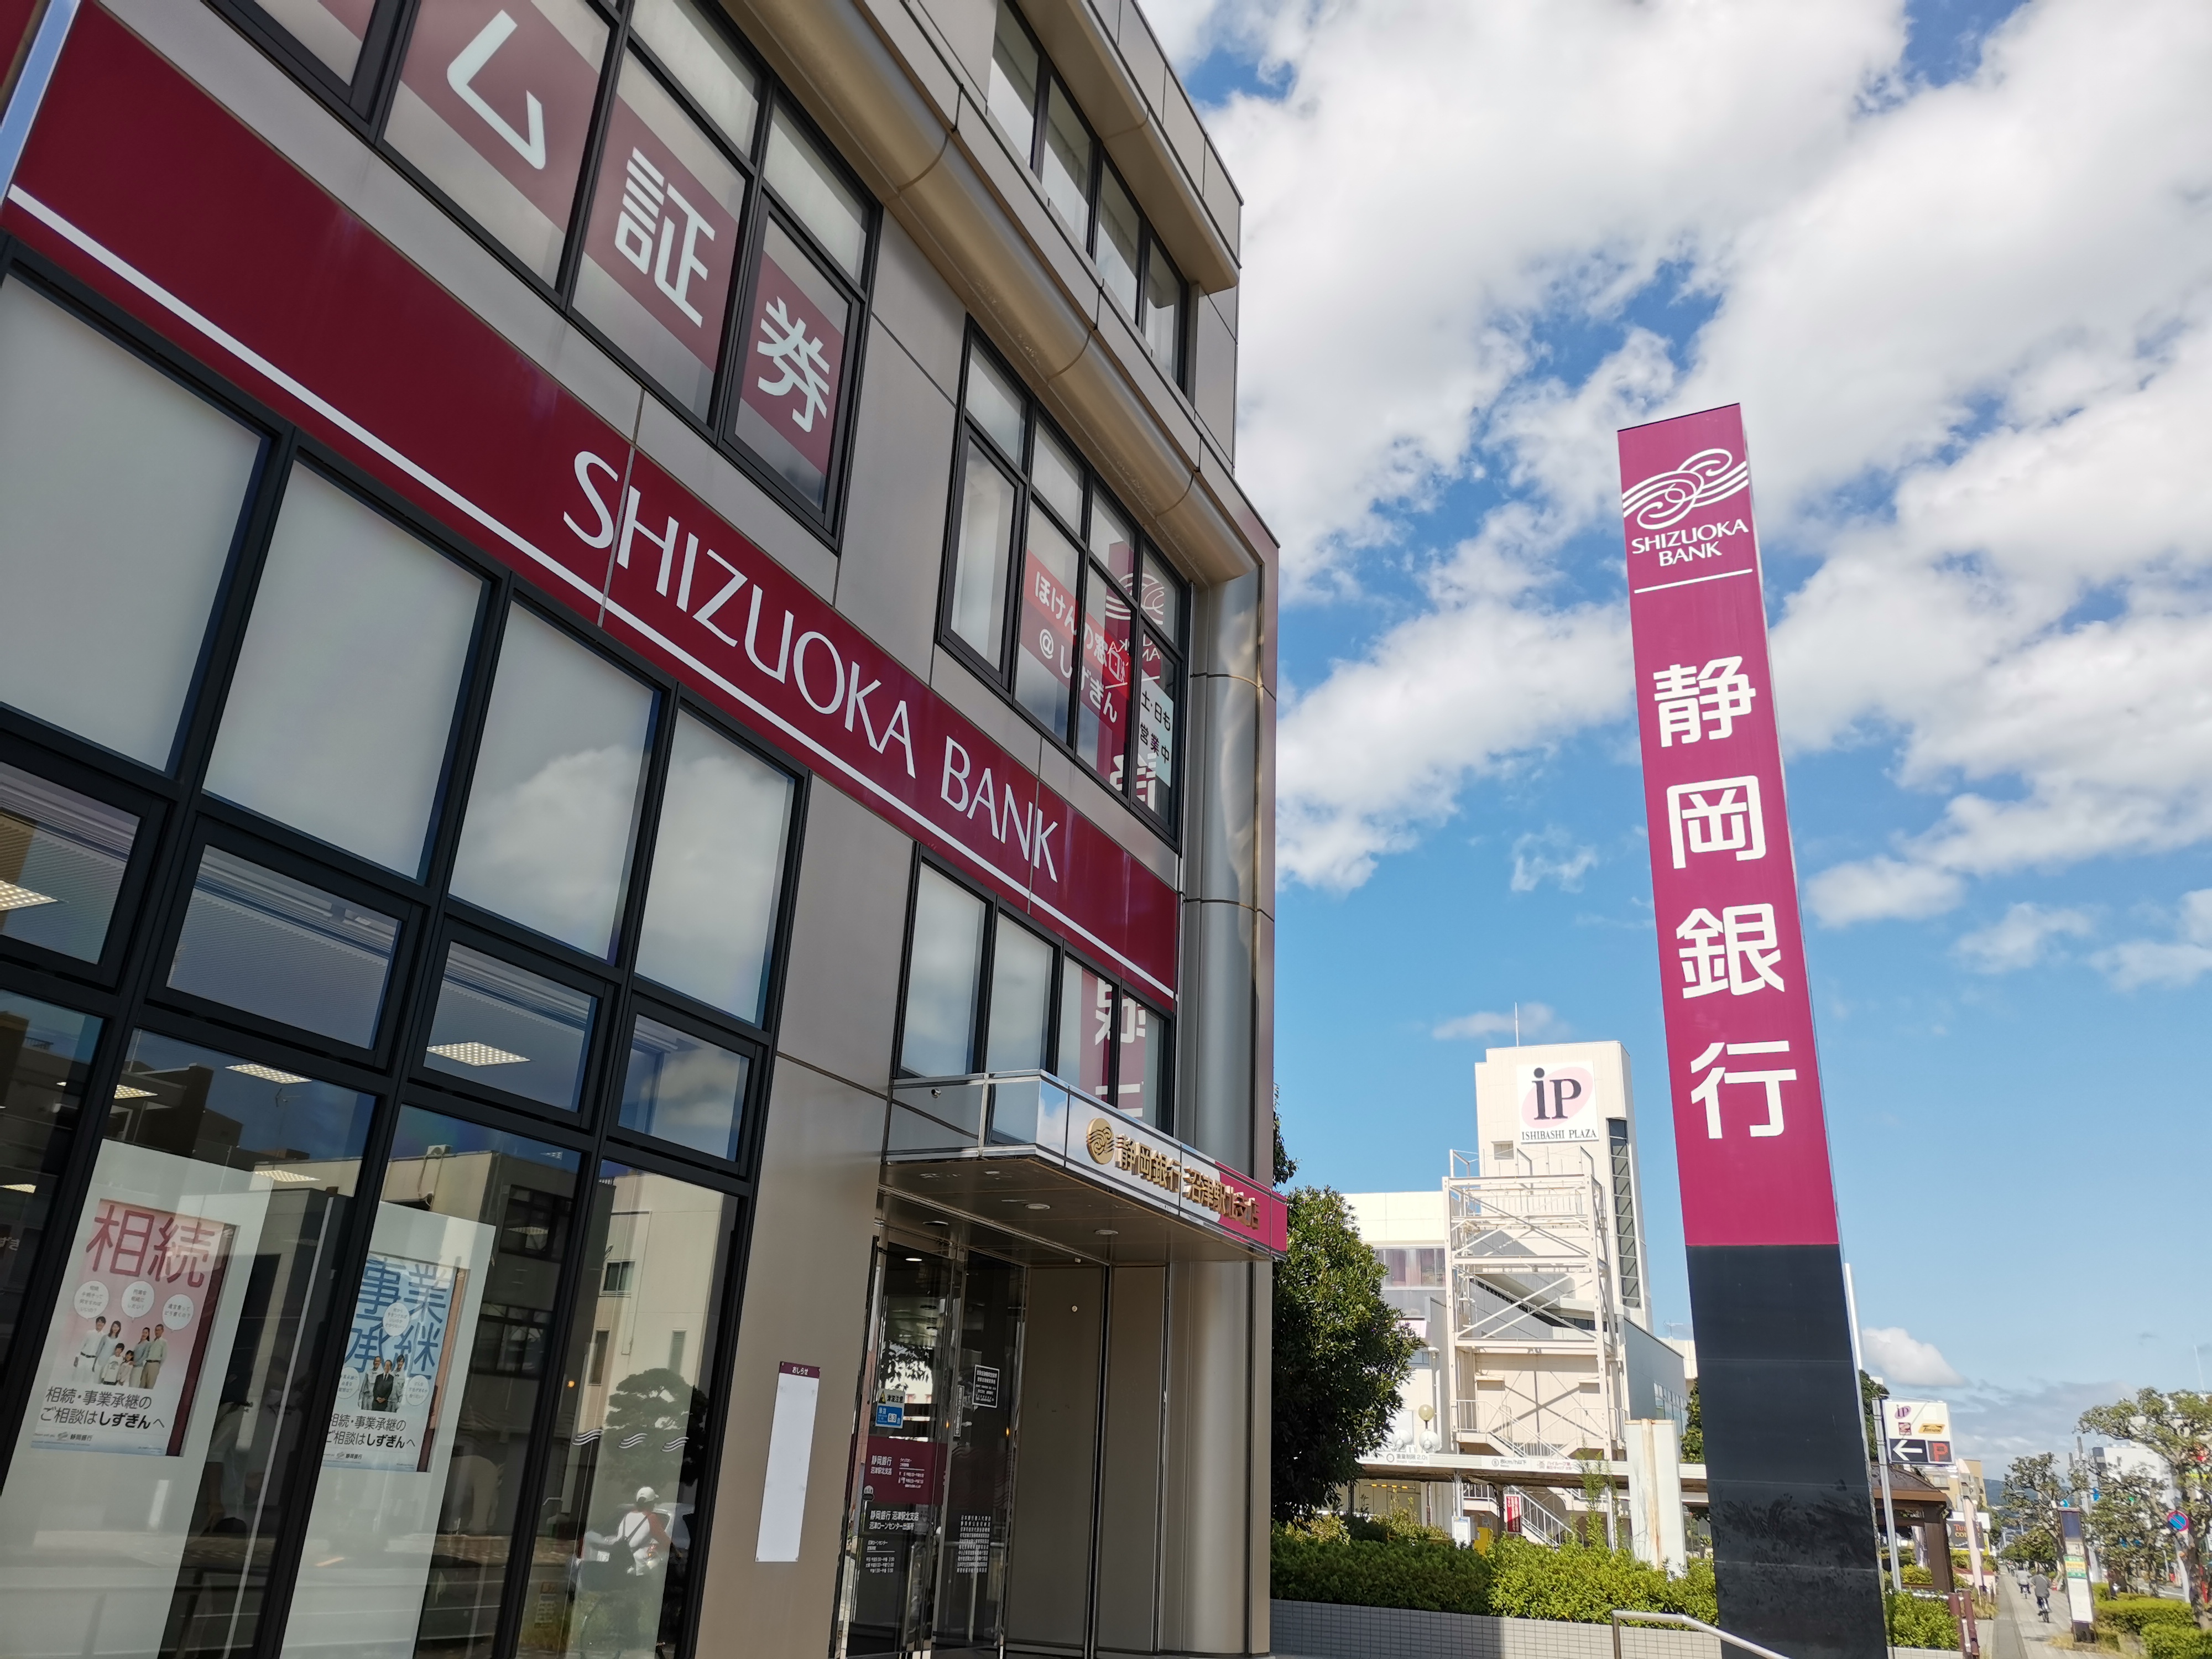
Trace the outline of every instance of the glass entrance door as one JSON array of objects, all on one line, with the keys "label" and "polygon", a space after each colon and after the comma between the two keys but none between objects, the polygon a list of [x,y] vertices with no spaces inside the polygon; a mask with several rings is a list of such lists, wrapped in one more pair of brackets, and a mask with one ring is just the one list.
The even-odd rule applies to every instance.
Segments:
[{"label": "glass entrance door", "polygon": [[842,1649],[845,1655],[996,1652],[1002,1643],[1025,1269],[973,1252],[957,1259],[893,1244],[883,1253],[864,1459],[847,1559]]}]

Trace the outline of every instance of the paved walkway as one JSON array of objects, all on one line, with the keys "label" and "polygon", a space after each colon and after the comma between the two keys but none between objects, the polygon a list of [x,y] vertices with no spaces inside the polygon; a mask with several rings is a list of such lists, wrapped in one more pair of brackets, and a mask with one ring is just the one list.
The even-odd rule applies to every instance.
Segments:
[{"label": "paved walkway", "polygon": [[2058,1654],[2070,1650],[2052,1646],[2052,1638],[2064,1635],[2069,1627],[2065,1621],[2063,1583],[2054,1583],[2052,1622],[2045,1625],[2039,1620],[2033,1595],[2018,1589],[2010,1572],[2001,1571],[1997,1574],[1999,1613],[1996,1620],[1984,1628],[1983,1640],[1985,1659],[2056,1659]]}]

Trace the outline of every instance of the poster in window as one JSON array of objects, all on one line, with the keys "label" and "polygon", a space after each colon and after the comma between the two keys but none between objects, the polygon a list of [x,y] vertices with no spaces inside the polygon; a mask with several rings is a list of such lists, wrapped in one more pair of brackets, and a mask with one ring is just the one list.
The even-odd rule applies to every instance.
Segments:
[{"label": "poster in window", "polygon": [[236,1231],[228,1224],[114,1198],[98,1198],[48,1332],[41,1373],[44,1382],[30,1443],[41,1448],[173,1456],[180,1452]]},{"label": "poster in window", "polygon": [[365,1265],[324,1451],[325,1468],[420,1472],[428,1469],[452,1364],[454,1338],[465,1272],[453,1264],[372,1252]]}]

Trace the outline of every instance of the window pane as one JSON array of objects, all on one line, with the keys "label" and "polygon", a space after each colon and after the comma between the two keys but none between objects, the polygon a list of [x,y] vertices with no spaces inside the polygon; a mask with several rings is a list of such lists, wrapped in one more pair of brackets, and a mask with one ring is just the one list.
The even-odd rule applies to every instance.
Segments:
[{"label": "window pane", "polygon": [[1148,623],[1173,644],[1182,644],[1185,589],[1182,580],[1164,563],[1155,550],[1146,549],[1139,601]]},{"label": "window pane", "polygon": [[1148,635],[1142,635],[1139,721],[1136,735],[1135,799],[1164,818],[1170,815],[1175,773],[1176,708],[1176,689],[1171,676],[1170,662]]},{"label": "window pane", "polygon": [[585,1282],[599,1288],[579,1309],[572,1335],[552,1464],[547,1477],[520,1654],[540,1656],[674,1655],[699,1564],[693,1558],[693,1519],[716,1401],[709,1389],[728,1241],[737,1226],[738,1200],[687,1182],[610,1162],[599,1165]]},{"label": "window pane", "polygon": [[999,6],[989,84],[986,100],[991,114],[1005,131],[1025,163],[1032,151],[1040,68],[1039,56],[1022,27],[1005,4]]},{"label": "window pane", "polygon": [[1030,514],[1027,551],[1024,566],[1021,616],[1018,626],[1015,685],[1016,697],[1030,714],[1058,734],[1066,733],[1073,663],[1077,584],[1080,557],[1073,544],[1040,513]]},{"label": "window pane", "polygon": [[1008,459],[1018,464],[1023,453],[1023,398],[1013,382],[982,352],[969,351],[965,392],[967,411]]},{"label": "window pane", "polygon": [[1088,234],[1093,143],[1064,87],[1055,81],[1049,90],[1042,178],[1047,203],[1082,246]]},{"label": "window pane", "polygon": [[416,17],[386,135],[397,150],[547,283],[556,277],[585,154],[606,42],[606,27],[581,1],[428,0]]},{"label": "window pane", "polygon": [[904,1071],[924,1076],[963,1075],[972,1071],[981,942],[986,913],[984,902],[925,865],[919,872],[900,1063]]},{"label": "window pane", "polygon": [[753,343],[740,370],[739,398],[734,434],[807,501],[819,507],[826,502],[839,413],[842,363],[851,307],[841,290],[773,220],[767,226],[747,338]]},{"label": "window pane", "polygon": [[1102,171],[1094,260],[1106,289],[1116,302],[1123,319],[1133,322],[1137,315],[1139,255],[1141,243],[1142,221],[1128,193],[1109,166]]},{"label": "window pane", "polygon": [[0,700],[146,764],[165,769],[260,446],[259,437],[68,314],[19,280],[0,285],[0,560],[7,599],[0,607]]},{"label": "window pane", "polygon": [[317,1382],[315,1359],[337,1300],[337,1259],[374,1102],[368,1097],[254,1061],[143,1032],[135,1036],[113,1095],[88,1194],[73,1224],[63,1289],[33,1365],[40,1409],[25,1414],[0,1507],[0,1559],[7,1563],[10,1650],[100,1656],[243,1656],[255,1650],[283,1490],[322,1437],[304,1409]]},{"label": "window pane", "polygon": [[637,0],[633,16],[633,33],[642,40],[718,126],[731,145],[741,154],[750,155],[758,106],[757,76],[724,34],[691,0]]},{"label": "window pane", "polygon": [[1125,994],[1119,998],[1119,1047],[1114,1105],[1157,1127],[1164,1127],[1160,1069],[1165,1042],[1162,1020],[1143,1004]]},{"label": "window pane", "polygon": [[754,1024],[763,1023],[775,924],[794,793],[793,780],[688,714],[679,719],[657,836],[637,971]]},{"label": "window pane", "polygon": [[1082,524],[1083,469],[1070,450],[1040,423],[1036,432],[1030,472],[1034,492],[1060,514],[1066,526],[1078,527]]},{"label": "window pane", "polygon": [[1422,1248],[1417,1251],[1419,1285],[1425,1287],[1443,1285],[1445,1282],[1444,1271],[1444,1250],[1441,1248]]},{"label": "window pane", "polygon": [[577,308],[663,386],[701,417],[708,414],[739,253],[739,228],[745,180],[633,53],[627,58],[610,118],[575,291]]},{"label": "window pane", "polygon": [[136,816],[0,763],[0,936],[89,961],[97,961],[103,951],[114,904],[140,822]]},{"label": "window pane", "polygon": [[10,1366],[27,1285],[49,1230],[53,1194],[79,1121],[87,1072],[102,1024],[97,1018],[11,993],[0,992],[0,1370]]},{"label": "window pane", "polygon": [[533,1416],[553,1364],[550,1337],[562,1261],[570,1243],[582,1160],[577,1152],[411,1107],[401,1112],[362,1281],[352,1298],[351,1329],[317,1487],[283,1652],[392,1659],[422,1651],[480,1657],[490,1650],[522,1492]]},{"label": "window pane", "polygon": [[210,791],[410,877],[420,872],[484,583],[308,469],[295,466],[263,574],[206,781]]},{"label": "window pane", "polygon": [[736,1158],[750,1059],[641,1015],[634,1024],[619,1121],[624,1127],[724,1158]]},{"label": "window pane", "polygon": [[1054,951],[1046,942],[1018,925],[1001,922],[995,933],[986,1071],[1019,1071],[1042,1068],[1045,1066]]},{"label": "window pane", "polygon": [[167,980],[171,988],[363,1048],[372,1046],[398,931],[397,920],[210,846],[204,848]]},{"label": "window pane", "polygon": [[258,0],[259,6],[342,81],[351,81],[376,0]]},{"label": "window pane", "polygon": [[1015,488],[972,441],[966,459],[951,609],[951,631],[988,661],[996,665],[1001,654],[1001,634],[1016,501]]},{"label": "window pane", "polygon": [[653,710],[653,691],[518,605],[510,610],[452,885],[457,896],[594,955],[611,956],[619,923]]},{"label": "window pane", "polygon": [[1128,733],[1132,624],[1127,602],[1098,574],[1095,565],[1085,600],[1082,700],[1079,710],[1078,750],[1087,764],[1117,793],[1123,787]]},{"label": "window pane", "polygon": [[1109,1040],[1113,1035],[1112,986],[1091,970],[1071,960],[1066,963],[1062,975],[1056,1073],[1060,1079],[1102,1099],[1105,1097],[1109,1074]]},{"label": "window pane", "polygon": [[450,947],[424,1062],[429,1068],[482,1083],[564,1111],[576,1109],[597,998],[456,943]]},{"label": "window pane", "polygon": [[1130,587],[1136,566],[1136,536],[1121,514],[1100,495],[1094,493],[1090,533],[1090,548],[1093,556],[1103,562],[1114,579],[1126,588]]},{"label": "window pane", "polygon": [[763,167],[765,179],[848,275],[857,281],[861,275],[866,246],[866,222],[863,201],[797,125],[787,111],[779,107],[773,116]]},{"label": "window pane", "polygon": [[1148,349],[1168,379],[1181,385],[1182,319],[1184,289],[1182,279],[1156,240],[1149,248],[1141,330]]}]

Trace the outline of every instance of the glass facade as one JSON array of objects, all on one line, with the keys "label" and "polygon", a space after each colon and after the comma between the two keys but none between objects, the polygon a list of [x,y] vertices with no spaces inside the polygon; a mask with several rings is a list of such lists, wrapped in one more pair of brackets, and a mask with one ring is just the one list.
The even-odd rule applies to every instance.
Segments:
[{"label": "glass facade", "polygon": [[[738,1276],[801,793],[799,780],[646,666],[596,645],[495,568],[352,483],[343,465],[255,410],[222,408],[16,269],[0,273],[0,560],[10,586],[0,686],[0,1589],[19,1650],[94,1656],[672,1654],[692,1611]],[[143,597],[104,611],[99,674],[56,674],[94,635],[80,580]],[[40,555],[67,487],[84,569]],[[647,10],[665,39],[690,15],[669,0]]]}]

